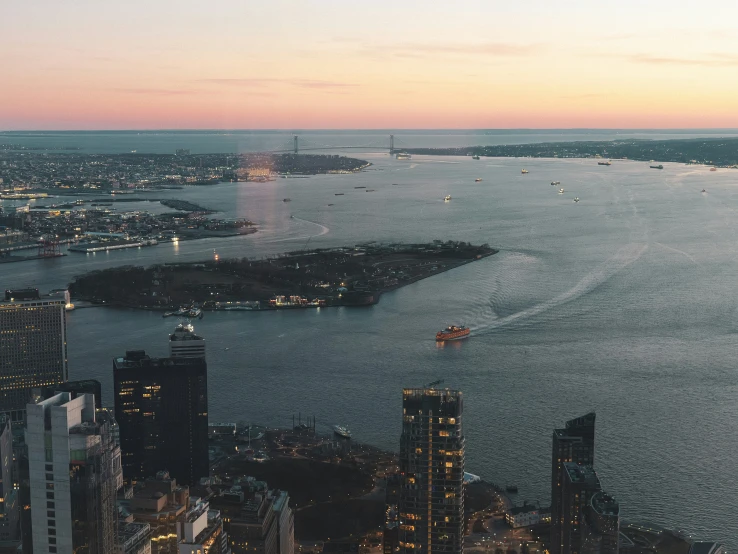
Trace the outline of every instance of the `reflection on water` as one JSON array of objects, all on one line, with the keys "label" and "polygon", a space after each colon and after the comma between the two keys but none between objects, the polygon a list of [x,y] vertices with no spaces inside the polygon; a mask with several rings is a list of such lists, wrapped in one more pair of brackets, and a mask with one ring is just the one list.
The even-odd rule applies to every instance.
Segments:
[{"label": "reflection on water", "polygon": [[452,348],[457,349],[461,349],[463,341],[457,340],[453,340],[451,341],[436,341],[435,343],[437,349]]},{"label": "reflection on water", "polygon": [[[597,468],[605,488],[619,499],[624,518],[665,524],[737,547],[738,525],[732,516],[732,499],[738,495],[737,438],[734,427],[738,374],[735,369],[738,325],[738,193],[732,172],[669,164],[655,176],[644,163],[621,161],[603,171],[592,160],[525,160],[529,175],[520,178],[520,160],[494,160],[493,164],[462,159],[446,165],[414,155],[412,168],[385,155],[372,155],[373,170],[354,175],[328,175],[263,183],[233,183],[161,193],[220,210],[223,218],[245,217],[255,221],[260,232],[244,237],[192,241],[93,255],[0,265],[5,286],[34,285],[46,290],[66,284],[78,273],[106,267],[211,259],[215,248],[221,257],[256,257],[309,247],[334,247],[372,241],[426,242],[435,239],[486,242],[501,249],[498,254],[383,295],[380,303],[370,308],[211,313],[195,325],[208,344],[210,414],[213,421],[241,421],[288,426],[290,414],[302,410],[327,423],[348,425],[357,440],[398,449],[402,388],[444,379],[447,386],[464,390],[468,469],[493,483],[518,482],[522,497],[546,502],[550,491],[550,430],[581,413],[597,410]],[[173,323],[153,313],[130,310],[78,309],[70,314],[68,329],[70,377],[101,379],[105,403],[112,402],[112,357],[133,348],[164,356]],[[450,321],[463,322],[474,330],[469,340],[432,345],[436,331]],[[568,193],[559,196],[550,181],[560,181]],[[353,189],[356,185],[374,189],[372,195]],[[446,204],[438,200],[450,192],[455,200]],[[281,198],[292,198],[287,210]]]}]

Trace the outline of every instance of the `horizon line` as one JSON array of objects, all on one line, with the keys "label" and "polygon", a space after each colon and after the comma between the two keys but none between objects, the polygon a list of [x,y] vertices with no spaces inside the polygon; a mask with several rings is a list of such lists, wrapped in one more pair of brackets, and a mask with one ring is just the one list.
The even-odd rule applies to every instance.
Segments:
[{"label": "horizon line", "polygon": [[280,132],[287,133],[308,132],[339,132],[352,131],[373,132],[436,131],[472,131],[476,132],[491,131],[497,132],[504,131],[673,131],[709,131],[713,132],[732,131],[738,132],[738,127],[531,127],[509,128],[505,127],[477,128],[431,127],[374,128],[370,127],[358,128],[209,128],[119,128],[71,129],[0,129],[0,133],[25,133],[58,132],[62,133],[77,132]]}]

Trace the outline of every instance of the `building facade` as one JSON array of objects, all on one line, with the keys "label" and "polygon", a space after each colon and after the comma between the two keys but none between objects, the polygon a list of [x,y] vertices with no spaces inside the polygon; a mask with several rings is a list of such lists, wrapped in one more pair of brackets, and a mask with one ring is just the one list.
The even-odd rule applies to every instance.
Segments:
[{"label": "building facade", "polygon": [[568,550],[563,550],[564,543],[562,533],[562,529],[565,523],[562,491],[563,481],[565,477],[564,464],[569,463],[592,466],[594,462],[595,430],[595,413],[590,413],[566,422],[565,429],[555,429],[553,433],[552,450],[551,491],[551,541],[550,550],[551,554],[570,554]]},{"label": "building facade", "polygon": [[538,507],[531,505],[525,505],[511,508],[506,512],[505,517],[507,524],[513,529],[530,526],[537,525],[541,522],[540,511]]},{"label": "building facade", "polygon": [[464,518],[463,479],[464,475],[465,443],[462,425],[463,401],[461,392],[446,389],[416,388],[403,390],[403,422],[400,446],[400,472],[404,481],[400,492],[399,513],[399,546],[401,552],[429,554],[434,553],[456,553],[463,552]]},{"label": "building facade", "polygon": [[0,416],[0,543],[6,544],[20,542],[20,508],[19,491],[14,486],[12,476],[12,468],[14,459],[13,448],[13,439],[10,419],[5,416]]},{"label": "building facade", "polygon": [[151,541],[150,537],[151,533],[150,525],[147,523],[135,522],[131,518],[119,520],[118,525],[118,541],[116,547],[115,554],[152,554]]},{"label": "building facade", "polygon": [[14,421],[22,421],[25,408],[32,398],[33,390],[62,383],[67,380],[66,303],[63,298],[41,298],[37,289],[7,290],[0,304],[0,412],[9,413]]},{"label": "building facade", "polygon": [[128,351],[126,355],[113,360],[115,412],[119,430],[124,472],[127,479],[144,479],[165,470],[181,484],[196,485],[200,479],[209,475],[208,432],[207,366],[204,358],[151,358],[142,351]]},{"label": "building facade", "polygon": [[109,422],[96,419],[94,399],[91,395],[83,394],[73,398],[72,393],[64,392],[35,404],[27,405],[26,441],[28,450],[30,487],[30,502],[33,521],[32,535],[33,551],[54,554],[71,554],[76,551],[91,554],[105,554],[115,551],[117,543],[117,519],[116,492],[122,484],[120,450],[112,439]]}]

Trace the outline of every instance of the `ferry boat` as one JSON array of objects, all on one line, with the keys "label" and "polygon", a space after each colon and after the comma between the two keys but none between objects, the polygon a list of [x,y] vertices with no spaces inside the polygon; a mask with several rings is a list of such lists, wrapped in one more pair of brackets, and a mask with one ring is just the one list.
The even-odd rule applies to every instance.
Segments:
[{"label": "ferry boat", "polygon": [[663,170],[664,166],[659,164],[660,165],[651,165],[650,168],[655,169]]},{"label": "ferry boat", "polygon": [[526,169],[522,169],[521,172],[523,174],[528,174],[528,170]]},{"label": "ferry boat", "polygon": [[598,162],[598,165],[603,166],[608,166],[612,165],[610,161],[606,161],[604,162]]},{"label": "ferry boat", "polygon": [[349,429],[347,427],[339,425],[334,425],[333,428],[334,433],[339,436],[348,439],[352,438],[351,437],[351,433]]},{"label": "ferry boat", "polygon": [[482,180],[481,178],[477,178],[476,177],[475,182],[481,182]]},{"label": "ferry boat", "polygon": [[444,201],[447,202],[451,201],[452,199],[451,195],[447,195],[444,197]]},{"label": "ferry boat", "polygon": [[452,325],[440,331],[436,335],[436,341],[442,341],[459,340],[468,337],[470,333],[469,327]]},{"label": "ferry boat", "polygon": [[399,160],[407,160],[411,159],[411,155],[407,153],[403,152],[401,152],[396,154],[396,159]]}]

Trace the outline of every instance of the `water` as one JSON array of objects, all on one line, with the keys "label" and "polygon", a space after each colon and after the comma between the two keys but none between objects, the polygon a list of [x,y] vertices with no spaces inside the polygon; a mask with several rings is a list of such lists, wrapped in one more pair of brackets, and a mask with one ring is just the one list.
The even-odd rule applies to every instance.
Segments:
[{"label": "water", "polygon": [[[738,471],[734,465],[738,342],[738,295],[736,289],[738,234],[736,172],[667,164],[663,171],[649,170],[643,162],[615,162],[607,168],[585,160],[534,160],[413,157],[408,163],[371,153],[372,171],[350,176],[338,175],[184,189],[165,193],[223,211],[225,217],[250,217],[261,230],[252,236],[169,244],[141,249],[0,266],[4,286],[36,285],[46,289],[63,285],[77,273],[109,266],[210,258],[215,248],[220,256],[257,256],[310,246],[335,246],[370,240],[428,241],[437,238],[489,243],[502,250],[496,255],[389,293],[373,308],[251,313],[208,313],[195,327],[208,341],[211,419],[287,426],[293,414],[314,415],[325,430],[333,423],[347,424],[359,440],[396,450],[400,432],[401,388],[443,379],[446,385],[464,390],[468,470],[500,484],[517,483],[521,499],[549,501],[550,433],[566,419],[597,410],[596,467],[606,490],[620,501],[624,517],[688,530],[699,537],[720,540],[735,548],[738,528],[731,511],[738,488]],[[153,355],[165,355],[173,321],[148,312],[96,308],[73,311],[69,318],[70,377],[100,379],[106,404],[112,403],[112,356],[143,347]],[[458,321],[474,329],[471,339],[439,349],[432,338],[439,327]],[[559,195],[551,181],[560,180],[567,193]],[[372,194],[354,186],[377,189]]]}]

